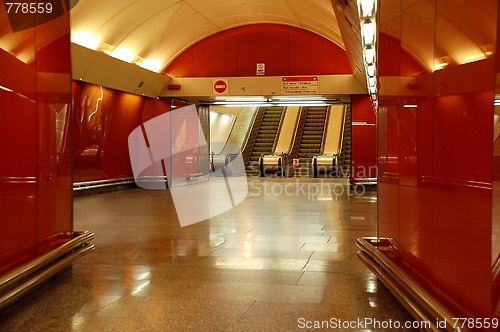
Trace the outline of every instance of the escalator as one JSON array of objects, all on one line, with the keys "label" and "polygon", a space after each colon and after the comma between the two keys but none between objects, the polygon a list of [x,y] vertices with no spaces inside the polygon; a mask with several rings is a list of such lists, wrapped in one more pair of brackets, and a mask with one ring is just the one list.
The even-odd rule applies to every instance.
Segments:
[{"label": "escalator", "polygon": [[301,138],[298,149],[299,166],[295,172],[295,176],[302,177],[311,177],[312,175],[311,158],[316,155],[320,155],[322,144],[326,119],[327,119],[328,107],[326,106],[315,106],[313,107],[305,107],[304,111],[306,112],[304,125]]},{"label": "escalator", "polygon": [[338,177],[350,178],[351,160],[351,126],[352,120],[351,109],[350,105],[346,105],[344,125],[343,136],[342,147],[339,165]]},{"label": "escalator", "polygon": [[[246,168],[246,172],[247,176],[259,176],[259,159],[261,155],[267,155],[271,154],[277,137],[280,124],[284,111],[284,107],[265,107],[258,110],[263,112],[262,120],[259,127],[249,158]],[[257,122],[255,125],[259,125]]]}]

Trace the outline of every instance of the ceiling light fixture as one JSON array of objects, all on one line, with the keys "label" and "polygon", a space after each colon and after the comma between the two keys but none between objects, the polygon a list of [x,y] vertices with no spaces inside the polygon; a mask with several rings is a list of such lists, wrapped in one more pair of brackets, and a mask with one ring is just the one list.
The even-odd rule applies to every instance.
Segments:
[{"label": "ceiling light fixture", "polygon": [[89,33],[82,32],[78,31],[73,31],[72,29],[71,34],[71,42],[92,50],[97,50],[98,46],[99,46],[100,42],[96,37]]},{"label": "ceiling light fixture", "polygon": [[360,28],[363,53],[363,61],[366,77],[366,84],[373,104],[376,110],[378,106],[378,91],[376,73],[377,73],[376,64],[376,41],[377,31],[376,18],[377,0],[358,0],[358,13],[360,20]]},{"label": "ceiling light fixture", "polygon": [[160,68],[161,70],[162,65],[160,61],[145,59],[139,56],[139,57],[135,58],[137,59],[133,62],[137,65],[147,70],[154,72],[159,72]]},{"label": "ceiling light fixture", "polygon": [[115,58],[126,62],[131,63],[135,57],[134,53],[130,50],[125,48],[118,47],[113,50],[110,55]]},{"label": "ceiling light fixture", "polygon": [[375,40],[375,25],[370,19],[366,19],[362,25],[362,29],[363,39],[365,45],[373,45],[373,44]]},{"label": "ceiling light fixture", "polygon": [[374,10],[375,8],[375,4],[376,0],[360,0],[359,4],[360,8],[360,17],[364,18],[367,17],[371,17],[375,16]]},{"label": "ceiling light fixture", "polygon": [[364,50],[365,67],[366,67],[371,64],[374,64],[375,58],[375,51],[373,47],[371,46],[367,46]]}]

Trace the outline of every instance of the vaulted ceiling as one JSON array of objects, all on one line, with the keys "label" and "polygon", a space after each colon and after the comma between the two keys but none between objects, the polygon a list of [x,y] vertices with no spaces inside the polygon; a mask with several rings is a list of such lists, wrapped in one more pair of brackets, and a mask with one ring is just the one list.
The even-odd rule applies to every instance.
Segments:
[{"label": "vaulted ceiling", "polygon": [[257,23],[273,23],[289,25],[314,32],[343,47],[343,41],[332,6],[332,0],[171,0],[80,0],[71,11],[72,37],[73,42],[97,51],[103,51],[116,58],[141,65],[151,70],[159,72],[184,50],[198,41],[223,30],[239,26]]},{"label": "vaulted ceiling", "polygon": [[[105,54],[148,69],[156,73],[160,72],[184,50],[198,41],[226,29],[257,23],[271,23],[282,24],[308,30],[325,38],[345,49],[352,65],[354,74],[362,67],[362,61],[357,13],[357,0],[104,0],[71,0],[71,23],[72,41],[85,49],[74,56],[73,63],[80,62],[83,68],[93,61],[92,57],[101,57]],[[495,48],[497,13],[489,9],[495,7],[496,0],[381,0],[380,4],[379,31],[400,41],[402,49],[412,56],[429,72],[440,69],[447,64],[460,64],[480,60],[493,55]],[[32,37],[28,31],[12,32],[4,5],[0,3],[0,47],[25,63],[30,63],[34,58]],[[102,67],[106,67],[108,63],[104,61]]]}]

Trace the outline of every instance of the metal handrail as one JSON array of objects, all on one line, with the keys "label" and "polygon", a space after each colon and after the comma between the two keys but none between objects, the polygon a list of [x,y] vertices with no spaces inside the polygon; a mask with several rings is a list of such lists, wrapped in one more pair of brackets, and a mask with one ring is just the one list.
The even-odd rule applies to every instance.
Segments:
[{"label": "metal handrail", "polygon": [[[256,110],[252,119],[252,123],[249,130],[248,131],[242,147],[241,153],[244,159],[244,164],[246,165],[249,161],[251,150],[246,150],[249,149],[248,145],[250,142],[252,134],[255,134],[253,139],[253,143],[251,144],[254,144],[258,133],[258,128],[255,127],[258,121],[260,121],[259,125],[259,129],[265,112],[265,108],[263,107],[258,107]],[[252,148],[253,150],[253,145]]]},{"label": "metal handrail", "polygon": [[281,132],[282,124],[283,124],[286,112],[287,107],[281,107],[283,108],[279,124],[277,129],[277,133],[274,140],[273,147],[271,151],[271,154],[274,155],[274,152],[276,148]]},{"label": "metal handrail", "polygon": [[71,234],[75,237],[59,247],[8,273],[0,278],[0,310],[2,310],[22,297],[39,285],[58,273],[68,269],[71,264],[78,258],[95,249],[94,246],[90,241],[94,238],[94,233],[87,231],[75,231]]},{"label": "metal handrail", "polygon": [[132,177],[128,177],[124,178],[109,179],[97,180],[79,182],[75,182],[73,185],[73,189],[74,191],[78,191],[88,189],[92,189],[105,187],[123,184],[130,184],[135,182],[135,179]]},{"label": "metal handrail", "polygon": [[457,317],[453,313],[435,298],[423,287],[415,281],[406,273],[393,261],[375,246],[381,246],[383,241],[389,242],[389,239],[381,239],[374,237],[365,237],[357,239],[357,246],[362,250],[357,254],[363,261],[380,279],[393,293],[410,312],[416,319],[424,320],[430,322],[432,326],[430,331],[439,331],[443,330],[432,324],[438,320],[446,322],[446,331],[465,331],[459,328],[454,328],[454,322],[453,317]]},{"label": "metal handrail", "polygon": [[0,183],[17,184],[34,184],[38,183],[38,178],[36,177],[31,176],[19,177],[14,176],[10,177],[0,177]]},{"label": "metal handrail", "polygon": [[326,106],[327,110],[325,117],[325,122],[324,122],[322,139],[321,143],[320,154],[323,154],[325,142],[325,139],[327,135],[329,118],[331,111],[331,106],[329,105],[330,106]]},{"label": "metal handrail", "polygon": [[35,259],[27,264],[12,271],[1,277],[0,278],[0,292],[4,291],[4,289],[42,268],[69,252],[80,246],[84,243],[94,239],[94,233],[87,231],[76,231],[72,233],[77,236],[56,249]]},{"label": "metal handrail", "polygon": [[257,119],[260,108],[258,106],[252,116],[251,125],[250,125],[244,140],[244,143],[241,150],[243,152],[246,147],[247,144],[254,126]]},{"label": "metal handrail", "polygon": [[339,139],[339,151],[338,155],[340,156],[342,153],[344,145],[345,123],[346,125],[347,111],[348,111],[346,105],[344,105],[343,119],[342,120],[341,133]]},{"label": "metal handrail", "polygon": [[300,112],[296,127],[294,134],[293,143],[289,154],[292,156],[298,156],[298,151],[300,143],[303,133],[305,124],[305,120],[307,113],[307,108],[303,106],[300,107]]}]

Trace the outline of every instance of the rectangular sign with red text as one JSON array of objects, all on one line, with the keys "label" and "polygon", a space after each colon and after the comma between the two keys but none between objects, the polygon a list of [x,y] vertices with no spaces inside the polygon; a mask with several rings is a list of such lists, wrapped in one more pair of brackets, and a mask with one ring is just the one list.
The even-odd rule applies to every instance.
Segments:
[{"label": "rectangular sign with red text", "polygon": [[301,94],[317,94],[319,90],[318,91],[319,83],[319,76],[285,76],[281,78],[281,89],[282,95]]}]

